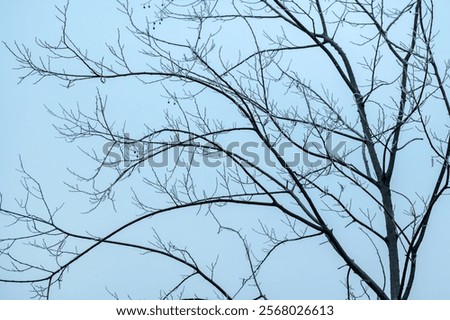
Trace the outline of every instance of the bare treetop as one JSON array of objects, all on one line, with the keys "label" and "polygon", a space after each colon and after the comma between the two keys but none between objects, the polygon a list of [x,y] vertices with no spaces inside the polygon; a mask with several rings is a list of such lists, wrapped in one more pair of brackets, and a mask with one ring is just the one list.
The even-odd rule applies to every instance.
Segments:
[{"label": "bare treetop", "polygon": [[[168,258],[190,270],[162,289],[160,298],[248,298],[261,299],[272,298],[261,272],[276,251],[289,243],[294,256],[298,246],[312,238],[321,238],[343,262],[338,267],[346,271],[341,281],[346,291],[346,298],[408,299],[414,287],[420,248],[438,203],[448,202],[450,142],[449,126],[450,104],[447,95],[448,65],[437,59],[433,51],[435,34],[433,1],[308,1],[301,3],[280,0],[254,1],[170,1],[137,3],[132,1],[118,2],[118,9],[127,19],[126,27],[118,26],[116,42],[92,50],[84,46],[71,35],[78,23],[70,19],[71,4],[57,10],[61,29],[59,42],[37,40],[37,45],[46,52],[40,57],[31,54],[34,49],[21,44],[6,44],[22,72],[20,82],[30,79],[38,85],[47,78],[58,78],[68,89],[82,81],[90,81],[93,86],[106,86],[119,78],[148,87],[147,96],[162,95],[168,105],[148,107],[166,109],[164,118],[151,124],[142,119],[147,131],[143,134],[127,132],[121,124],[111,120],[107,111],[111,104],[99,88],[92,108],[48,108],[56,119],[56,130],[69,142],[100,137],[104,142],[102,149],[84,151],[98,166],[91,176],[86,177],[72,171],[80,184],[68,183],[69,190],[84,193],[90,202],[89,213],[102,211],[108,200],[116,210],[116,201],[124,201],[120,187],[135,176],[141,178],[132,188],[134,206],[126,213],[128,221],[101,234],[86,234],[84,230],[68,231],[57,224],[58,210],[50,211],[38,182],[22,166],[26,198],[17,209],[0,207],[2,212],[29,233],[0,239],[1,253],[8,257],[10,264],[1,266],[9,272],[0,282],[30,282],[39,298],[51,298],[51,290],[70,266],[101,246],[123,247]],[[217,252],[217,259],[204,264],[201,256],[186,245],[164,237],[164,230],[143,234],[140,241],[117,240],[120,235],[135,226],[145,223],[152,225],[153,217],[162,215],[170,225],[176,222],[175,213],[185,211],[204,214],[205,228],[217,228],[217,245],[230,235],[237,241],[226,249],[240,254],[243,261],[241,275],[231,283],[225,282],[217,270],[228,263],[219,259],[225,252]],[[26,241],[42,258],[39,263],[16,257],[14,250]],[[242,220],[228,221],[227,210],[241,210]],[[44,204],[45,211],[34,212],[30,197]],[[246,221],[246,212],[262,212],[249,225]],[[414,186],[412,177],[419,174],[428,182]],[[75,251],[73,243],[83,243],[83,250]],[[254,239],[261,236],[266,240],[261,243]]]}]

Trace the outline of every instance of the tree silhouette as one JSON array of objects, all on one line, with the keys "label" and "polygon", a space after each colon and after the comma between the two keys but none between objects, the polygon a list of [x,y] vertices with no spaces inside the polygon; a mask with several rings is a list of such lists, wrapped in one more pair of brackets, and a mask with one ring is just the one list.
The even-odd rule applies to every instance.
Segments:
[{"label": "tree silhouette", "polygon": [[[127,30],[119,29],[116,43],[106,45],[107,52],[91,52],[79,45],[70,34],[69,4],[57,12],[62,26],[60,39],[55,44],[37,39],[38,46],[47,53],[36,59],[27,46],[6,44],[25,73],[19,81],[31,78],[37,83],[47,78],[56,78],[69,88],[82,81],[107,84],[120,79],[147,85],[150,96],[162,87],[167,103],[164,124],[148,124],[146,133],[130,133],[108,120],[107,101],[99,88],[94,110],[48,109],[62,124],[55,127],[70,143],[84,138],[103,139],[103,149],[85,153],[98,165],[92,175],[85,177],[72,171],[81,184],[68,184],[70,190],[85,194],[90,200],[89,215],[104,210],[107,201],[119,212],[115,202],[123,198],[121,185],[139,176],[147,188],[132,186],[134,207],[126,212],[127,220],[99,234],[88,234],[82,229],[73,231],[60,225],[59,209],[51,210],[38,182],[21,165],[26,196],[17,209],[1,207],[1,212],[14,222],[11,227],[21,236],[1,236],[1,254],[8,261],[1,267],[7,272],[0,282],[30,283],[38,298],[51,298],[51,289],[60,282],[69,267],[104,245],[163,256],[184,268],[177,281],[162,288],[160,298],[266,299],[271,297],[270,288],[266,287],[267,273],[277,273],[277,268],[268,263],[279,249],[292,244],[291,255],[308,239],[317,238],[333,250],[342,262],[339,267],[346,272],[342,279],[348,298],[408,299],[413,289],[420,249],[437,204],[444,202],[449,183],[450,134],[449,129],[450,104],[447,95],[448,64],[442,66],[433,53],[434,1],[398,1],[393,4],[382,1],[333,1],[313,0],[302,3],[281,0],[187,1],[170,0],[136,5],[130,1],[118,2],[118,8],[127,18]],[[156,216],[176,224],[178,212],[193,212],[206,221],[202,228],[219,230],[217,259],[204,262],[201,240],[197,248],[165,238],[160,230],[142,234],[139,240],[123,240],[122,234],[142,223],[151,226]],[[226,281],[227,266],[233,263],[221,259],[226,250],[240,253],[243,262],[240,277]],[[30,260],[16,254],[17,247],[27,242],[34,253]],[[230,221],[229,211],[240,210]],[[423,177],[417,185],[414,174]],[[195,232],[186,227],[183,233]]]}]

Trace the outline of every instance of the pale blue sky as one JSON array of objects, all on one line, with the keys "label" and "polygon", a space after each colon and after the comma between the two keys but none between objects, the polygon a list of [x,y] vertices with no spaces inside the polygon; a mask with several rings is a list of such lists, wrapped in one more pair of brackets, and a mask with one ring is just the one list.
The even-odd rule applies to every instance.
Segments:
[{"label": "pale blue sky", "polygon": [[[74,182],[74,178],[68,174],[67,167],[88,174],[94,168],[76,146],[100,150],[103,142],[95,139],[69,144],[59,138],[52,124],[59,123],[47,112],[44,105],[56,111],[60,103],[66,107],[76,107],[77,102],[83,110],[89,110],[94,104],[97,88],[102,95],[108,95],[111,120],[126,121],[130,131],[144,132],[144,124],[157,124],[168,101],[160,95],[162,91],[142,84],[134,79],[100,82],[81,82],[69,90],[65,88],[56,79],[45,79],[36,85],[31,78],[18,85],[18,78],[21,72],[12,69],[18,65],[5,47],[0,46],[0,100],[0,144],[3,149],[0,165],[0,191],[3,195],[4,206],[14,205],[14,199],[24,195],[20,185],[19,154],[25,167],[41,184],[52,207],[65,203],[60,218],[60,223],[73,230],[85,229],[98,234],[111,229],[133,216],[134,207],[126,205],[125,201],[131,194],[129,188],[137,181],[131,180],[118,190],[122,199],[117,214],[106,204],[90,215],[78,214],[89,207],[88,198],[69,192],[63,181]],[[174,283],[173,276],[187,271],[160,258],[144,256],[130,250],[102,247],[73,265],[65,277],[60,289],[54,289],[52,297],[58,299],[80,299],[111,298],[105,288],[118,294],[120,298],[141,298],[156,297],[167,283]],[[328,245],[318,245],[324,240],[315,239],[284,247],[269,261],[261,275],[270,297],[280,299],[314,299],[318,298],[341,299],[345,297],[345,288],[340,282],[345,276],[345,271],[338,269],[343,263]],[[411,298],[450,299],[450,241],[448,207],[448,199],[442,203],[430,223],[429,234],[420,252],[419,271]],[[0,39],[13,47],[14,41],[26,44],[36,56],[40,54],[34,43],[35,37],[54,42],[59,37],[60,25],[55,16],[55,5],[63,5],[65,1],[38,1],[28,0],[10,2],[2,8],[0,15]],[[217,227],[210,221],[206,223],[203,214],[183,211],[166,220],[156,219],[136,227],[119,236],[127,240],[155,229],[160,230],[165,240],[189,244],[189,248],[206,264],[213,262],[216,254],[236,242],[225,235],[217,243]],[[69,29],[73,38],[92,50],[104,50],[104,42],[114,42],[117,32],[115,26],[125,25],[126,21],[115,8],[115,1],[72,1],[69,12]],[[448,18],[450,3],[436,0],[436,28],[440,29],[434,49],[441,65],[449,57],[447,49],[450,38]],[[241,251],[221,254],[220,279],[232,287],[237,285],[233,282],[239,274]],[[228,223],[240,222],[244,228],[252,225],[264,212],[256,209],[242,217],[242,211],[230,206],[223,209],[231,211]],[[29,298],[30,294],[26,286],[0,284],[0,299]],[[406,165],[400,174],[411,175]],[[416,172],[413,181],[421,180],[420,172]],[[307,293],[297,289],[303,286],[310,288]],[[322,71],[313,75],[319,80],[323,75]],[[166,34],[172,31],[170,26],[164,25]],[[310,61],[304,62],[305,68],[313,66]],[[274,217],[273,225],[283,228]],[[250,293],[243,293],[242,298],[252,297]],[[349,237],[345,241],[352,243],[356,240]],[[158,277],[145,277],[156,272]]]}]

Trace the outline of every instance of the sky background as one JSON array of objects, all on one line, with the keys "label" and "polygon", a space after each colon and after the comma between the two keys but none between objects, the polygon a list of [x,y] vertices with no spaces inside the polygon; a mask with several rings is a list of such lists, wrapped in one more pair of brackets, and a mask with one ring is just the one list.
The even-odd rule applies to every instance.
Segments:
[{"label": "sky background", "polygon": [[[53,126],[59,122],[47,112],[45,106],[57,111],[59,104],[69,107],[80,105],[83,110],[88,110],[94,105],[97,89],[103,95],[108,95],[108,114],[113,120],[126,121],[129,131],[142,132],[145,124],[159,123],[168,100],[161,96],[161,90],[146,86],[134,79],[102,82],[82,82],[70,89],[61,86],[59,81],[50,78],[33,85],[33,78],[17,84],[21,71],[13,70],[18,64],[3,44],[0,48],[0,122],[0,145],[3,150],[0,162],[0,191],[3,195],[3,207],[13,206],[15,199],[25,195],[20,185],[19,154],[26,169],[41,185],[53,209],[64,202],[60,222],[69,228],[82,229],[101,234],[128,220],[132,207],[120,202],[118,213],[105,205],[91,215],[78,214],[89,207],[88,199],[79,194],[69,192],[63,181],[74,182],[74,178],[68,174],[67,167],[88,174],[94,168],[78,147],[101,150],[102,141],[96,140],[77,141],[71,144],[60,138]],[[120,298],[145,298],[157,296],[160,289],[168,283],[174,282],[173,275],[187,271],[160,258],[133,251],[103,246],[71,267],[60,288],[52,291],[52,297],[58,299],[109,299],[113,297],[107,291],[116,292]],[[319,244],[324,241],[317,239],[282,248],[269,262],[261,276],[274,299],[314,299],[318,298],[341,299],[345,297],[345,287],[340,283],[346,272],[337,268],[343,264],[328,246]],[[441,204],[430,224],[430,230],[420,252],[419,272],[411,298],[450,299],[450,235],[447,197],[447,204]],[[0,11],[0,39],[13,47],[15,42],[26,44],[37,57],[40,52],[34,42],[37,37],[54,43],[60,36],[60,23],[55,17],[55,5],[62,6],[66,1],[28,1],[8,2]],[[182,244],[186,242],[205,264],[214,260],[215,255],[235,240],[224,235],[217,248],[217,229],[194,212],[183,211],[172,216],[170,221],[155,219],[120,235],[126,240],[141,234],[150,233],[153,228],[160,230],[165,238]],[[115,25],[126,25],[126,20],[116,9],[115,2],[95,1],[72,1],[69,12],[69,30],[73,38],[80,41],[84,47],[104,50],[104,42],[114,42],[117,34]],[[440,64],[449,57],[446,53],[450,39],[448,17],[450,5],[447,1],[436,1],[436,28],[441,30],[437,36],[435,50]],[[221,280],[232,283],[241,266],[239,262],[240,252],[222,253]],[[29,286],[0,284],[0,299],[26,299],[30,297]],[[225,209],[231,212],[230,223],[238,218],[243,227],[249,227],[262,212],[258,209],[242,218],[241,211],[230,206]],[[129,187],[137,182],[131,179],[119,189],[121,198],[126,199],[131,195]],[[163,24],[164,32],[190,32]],[[307,294],[296,289],[302,285],[309,288]],[[0,232],[5,232],[6,221],[1,220]],[[414,172],[416,180],[421,180],[420,172]],[[312,56],[307,65],[314,65]],[[272,273],[271,263],[278,270]],[[147,273],[158,277],[146,277]],[[25,248],[23,255],[30,254]],[[236,45],[235,38],[230,44]],[[229,30],[232,35],[237,30]]]}]

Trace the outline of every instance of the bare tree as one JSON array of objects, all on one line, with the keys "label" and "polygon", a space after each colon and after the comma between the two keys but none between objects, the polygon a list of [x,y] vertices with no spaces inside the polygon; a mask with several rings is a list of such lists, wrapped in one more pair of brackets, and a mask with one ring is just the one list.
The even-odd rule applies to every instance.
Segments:
[{"label": "bare tree", "polygon": [[[132,186],[134,210],[127,209],[127,221],[103,233],[93,234],[61,226],[58,210],[51,210],[40,184],[22,167],[26,197],[17,209],[0,208],[1,212],[12,220],[15,234],[1,239],[1,253],[9,262],[1,267],[8,272],[0,282],[30,283],[38,298],[51,298],[51,289],[61,281],[68,268],[101,246],[123,247],[166,257],[185,268],[177,282],[161,289],[161,298],[270,298],[271,294],[261,273],[272,255],[285,245],[319,238],[333,249],[346,273],[342,280],[349,298],[408,299],[413,289],[420,249],[437,205],[448,200],[450,143],[449,126],[450,104],[447,95],[448,64],[442,66],[433,53],[434,27],[434,6],[432,0],[397,1],[393,2],[360,0],[348,1],[217,0],[165,1],[161,3],[118,1],[118,8],[128,19],[127,31],[119,30],[116,43],[107,45],[106,52],[87,52],[70,34],[69,4],[58,11],[62,37],[55,43],[40,40],[36,43],[47,53],[36,59],[26,46],[6,44],[25,73],[19,80],[57,78],[69,88],[82,81],[109,83],[123,78],[155,88],[163,88],[168,105],[163,126],[148,125],[145,134],[130,133],[108,120],[106,97],[99,90],[93,111],[63,107],[49,110],[62,124],[55,127],[70,142],[85,138],[104,139],[103,149],[85,153],[98,165],[89,178],[72,172],[81,184],[69,184],[69,188],[90,197],[90,214],[104,210],[108,199],[117,212],[116,202],[123,197],[121,185],[140,176],[147,188]],[[219,251],[216,258],[206,263],[200,253],[191,247],[168,240],[158,230],[135,241],[121,240],[120,235],[136,225],[153,222],[157,215],[174,222],[176,211],[202,213],[208,228],[218,228],[219,234],[239,240],[227,249],[241,252],[245,267],[233,286],[218,273],[227,273]],[[14,254],[22,243],[28,243],[35,256],[29,261]],[[226,218],[230,208],[244,208],[239,219],[232,221]],[[253,220],[260,228],[249,227],[243,222],[251,211],[260,213]],[[164,25],[183,32],[168,32],[161,29]]]}]

